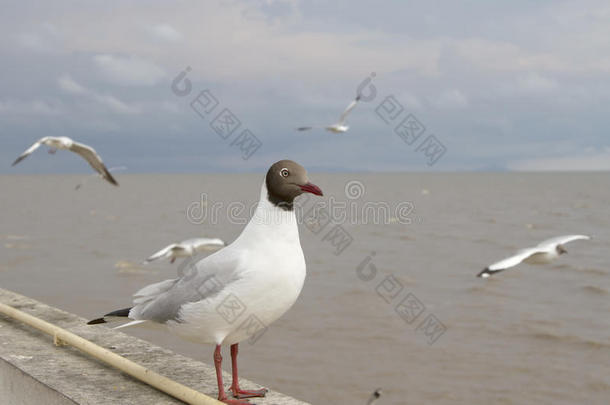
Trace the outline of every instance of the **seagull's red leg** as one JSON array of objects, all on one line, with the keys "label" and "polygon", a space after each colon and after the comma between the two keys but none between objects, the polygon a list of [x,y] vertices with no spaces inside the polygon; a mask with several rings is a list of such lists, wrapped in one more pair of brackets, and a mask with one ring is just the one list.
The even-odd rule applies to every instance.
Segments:
[{"label": "seagull's red leg", "polygon": [[221,346],[217,344],[214,354],[214,361],[217,377],[218,389],[219,393],[218,396],[218,400],[230,405],[252,405],[247,401],[241,401],[228,399],[224,389],[222,374],[222,365]]},{"label": "seagull's red leg", "polygon": [[171,265],[172,264],[175,262],[176,258],[177,257],[172,257],[170,261]]},{"label": "seagull's red leg", "polygon": [[259,390],[243,390],[239,388],[238,373],[237,361],[238,349],[238,344],[232,344],[231,347],[232,369],[232,384],[230,389],[233,393],[234,397],[239,398],[265,397],[267,391],[266,387]]}]

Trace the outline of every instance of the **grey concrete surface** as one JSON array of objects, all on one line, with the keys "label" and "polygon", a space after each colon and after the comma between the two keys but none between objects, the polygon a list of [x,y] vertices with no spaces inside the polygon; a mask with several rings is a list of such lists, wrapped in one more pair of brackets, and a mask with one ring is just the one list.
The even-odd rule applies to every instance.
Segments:
[{"label": "grey concrete surface", "polygon": [[[58,347],[54,345],[52,337],[8,317],[0,314],[0,404],[125,404],[153,404],[158,405],[183,403],[71,347]],[[144,341],[104,326],[88,326],[85,319],[7,290],[0,289],[0,301],[72,332],[167,377],[213,397],[217,395],[214,367],[177,354]],[[263,405],[302,405],[306,403],[270,390],[265,398],[251,400],[252,403]],[[257,389],[259,385],[241,378],[240,383],[244,389]],[[230,382],[230,374],[224,373],[225,383]]]}]

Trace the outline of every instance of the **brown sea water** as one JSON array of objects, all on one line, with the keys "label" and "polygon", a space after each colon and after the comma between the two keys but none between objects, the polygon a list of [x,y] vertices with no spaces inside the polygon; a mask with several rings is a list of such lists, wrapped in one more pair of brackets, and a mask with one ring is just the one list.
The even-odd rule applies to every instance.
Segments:
[{"label": "brown sea water", "polygon": [[[319,231],[308,222],[299,226],[308,272],[304,289],[296,305],[253,344],[243,342],[240,352],[241,376],[312,403],[364,404],[373,388],[384,388],[383,404],[581,404],[608,404],[610,392],[610,173],[558,174],[414,174],[310,174],[310,179],[325,191],[323,201],[346,205],[348,219],[343,221],[340,206],[329,223]],[[130,296],[144,285],[175,276],[179,263],[158,262],[144,267],[139,262],[170,242],[200,236],[219,237],[229,242],[238,236],[259,193],[262,175],[118,175],[119,189],[99,181],[90,181],[77,192],[74,187],[84,176],[1,176],[0,285],[88,318],[130,305]],[[474,277],[484,266],[549,237],[573,233],[591,234],[595,239],[568,244],[568,254],[547,266],[524,265],[485,280]],[[136,328],[124,331],[210,363],[213,347],[188,343],[163,330]],[[346,231],[352,243],[338,246],[333,234]],[[206,217],[201,217],[202,192],[207,200]],[[400,303],[418,304],[402,312]],[[303,204],[307,210],[313,198]]]}]

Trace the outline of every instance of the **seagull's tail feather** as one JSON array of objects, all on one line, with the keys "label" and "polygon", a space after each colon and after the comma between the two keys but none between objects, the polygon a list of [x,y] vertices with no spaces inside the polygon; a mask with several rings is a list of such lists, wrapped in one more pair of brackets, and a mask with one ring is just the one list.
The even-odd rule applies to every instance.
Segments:
[{"label": "seagull's tail feather", "polygon": [[489,267],[487,267],[479,273],[478,272],[477,277],[483,278],[487,278],[494,274],[495,274],[504,270],[506,269],[492,270],[490,270]]},{"label": "seagull's tail feather", "polygon": [[109,318],[124,318],[129,316],[129,311],[130,313],[131,308],[125,308],[119,310],[113,311],[103,316],[103,317],[92,320],[87,323],[89,325],[99,324],[103,323],[107,323],[112,321],[114,320]]}]

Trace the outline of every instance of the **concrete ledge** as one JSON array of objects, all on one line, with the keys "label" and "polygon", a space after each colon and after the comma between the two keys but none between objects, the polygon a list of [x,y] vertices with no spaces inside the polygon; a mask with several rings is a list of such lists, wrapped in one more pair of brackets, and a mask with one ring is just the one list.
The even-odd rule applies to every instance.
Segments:
[{"label": "concrete ledge", "polygon": [[[58,347],[54,345],[52,337],[8,317],[0,314],[0,404],[30,404],[41,403],[54,405],[75,404],[153,404],[158,405],[183,403],[147,385],[70,347]],[[0,289],[0,301],[72,332],[167,377],[215,398],[217,394],[215,370],[208,365],[174,353],[145,341],[105,327],[87,326],[85,319],[7,290]],[[262,405],[304,405],[308,404],[270,390],[265,398],[258,398],[250,402]],[[239,383],[246,389],[255,389],[259,386],[242,378]],[[224,373],[225,382],[230,382],[230,374]]]}]

